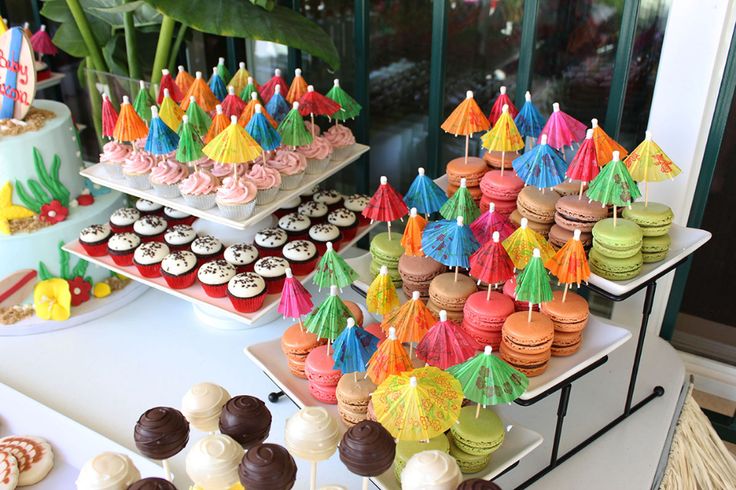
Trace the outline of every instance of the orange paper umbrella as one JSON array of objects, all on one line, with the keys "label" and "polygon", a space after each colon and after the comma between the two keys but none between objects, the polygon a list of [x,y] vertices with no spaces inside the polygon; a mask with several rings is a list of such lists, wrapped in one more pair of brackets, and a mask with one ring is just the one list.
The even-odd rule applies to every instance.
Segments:
[{"label": "orange paper umbrella", "polygon": [[189,90],[194,81],[194,77],[185,70],[184,66],[180,65],[178,67],[178,72],[176,77],[175,82],[179,89],[182,94],[186,94]]},{"label": "orange paper umbrella", "polygon": [[[382,329],[386,332],[391,327],[395,328],[398,339],[402,342],[416,343],[420,341],[429,329],[437,320],[425,304],[420,298],[420,291],[413,291],[410,299],[400,307],[385,316],[381,324]],[[410,343],[410,356],[413,347]]]},{"label": "orange paper umbrella", "polygon": [[181,106],[184,111],[186,111],[190,101],[190,97],[194,97],[200,107],[208,113],[214,111],[216,106],[219,102],[215,95],[212,92],[206,81],[202,77],[202,73],[198,70],[195,75],[195,79],[186,95],[182,101]]},{"label": "orange paper umbrella", "polygon": [[135,111],[129,100],[128,96],[123,96],[123,101],[121,105],[117,121],[113,130],[113,138],[118,141],[127,142],[132,142],[147,136],[148,132],[148,128],[146,124]]},{"label": "orange paper umbrella", "polygon": [[302,75],[302,70],[298,68],[295,71],[295,75],[292,81],[287,93],[286,98],[290,105],[293,105],[293,102],[301,100],[300,99],[307,91],[308,84]]},{"label": "orange paper umbrella", "polygon": [[443,123],[441,127],[443,130],[456,136],[463,135],[466,137],[465,154],[465,164],[468,160],[469,144],[469,138],[476,132],[488,130],[490,127],[490,123],[474,99],[473,91],[467,91],[465,100],[459,104]]},{"label": "orange paper umbrella", "polygon": [[401,244],[404,248],[406,255],[413,256],[424,256],[421,246],[422,233],[428,221],[418,214],[416,208],[411,208],[409,217],[403,234],[401,240]]},{"label": "orange paper umbrella", "polygon": [[598,124],[598,119],[594,118],[591,121],[593,133],[593,141],[596,152],[596,159],[602,165],[612,160],[613,151],[618,151],[621,158],[623,158],[629,153],[626,149],[607,134]]},{"label": "orange paper umbrella", "polygon": [[161,119],[172,131],[177,132],[181,123],[184,112],[171,96],[168,89],[164,89],[163,98],[159,112],[159,116]]},{"label": "orange paper umbrella", "polygon": [[368,362],[366,376],[370,378],[374,384],[378,385],[391,375],[398,374],[412,369],[413,365],[409,356],[401,343],[396,336],[396,329],[390,327],[388,337],[379,345],[377,350],[371,357]]},{"label": "orange paper umbrella", "polygon": [[[258,105],[264,106],[261,103],[257,92],[252,92],[250,101],[246,105],[240,115],[238,122],[242,127],[246,127],[255,113],[255,107]],[[262,113],[273,127],[277,129],[278,124],[265,109],[262,108]]]},{"label": "orange paper umbrella", "polygon": [[240,95],[241,93],[248,83],[248,79],[250,75],[248,71],[244,62],[239,62],[239,68],[233,76],[230,81],[230,85],[235,88],[236,94]]},{"label": "orange paper umbrella", "polygon": [[648,205],[648,183],[662,181],[668,179],[672,179],[681,173],[681,169],[670,159],[653,139],[651,131],[645,133],[645,140],[638,146],[631,153],[624,161],[633,179],[639,182],[645,182],[645,205]]},{"label": "orange paper umbrella", "polygon": [[228,117],[224,112],[222,106],[218,104],[216,107],[216,115],[213,117],[212,122],[204,138],[205,144],[211,142],[212,140],[229,126],[230,121]]},{"label": "orange paper umbrella", "polygon": [[237,123],[237,118],[233,116],[230,124],[225,130],[221,132],[203,148],[202,152],[215,162],[233,164],[238,164],[252,161],[261,155],[262,149],[254,139],[241,127]]},{"label": "orange paper umbrella", "polygon": [[575,283],[579,287],[582,281],[586,283],[591,273],[584,248],[580,240],[581,233],[579,229],[575,229],[573,235],[555,255],[545,262],[545,267],[554,275],[558,278],[559,283],[564,283],[565,287],[563,295],[563,303],[565,300],[568,288],[570,284]]},{"label": "orange paper umbrella", "polygon": [[513,263],[516,269],[524,269],[532,256],[535,248],[540,250],[542,261],[545,262],[555,255],[555,251],[543,236],[528,227],[528,222],[527,218],[522,218],[520,227],[505,240],[502,243]]},{"label": "orange paper umbrella", "polygon": [[497,120],[492,129],[482,136],[482,146],[488,150],[502,153],[501,176],[504,172],[504,161],[506,152],[515,152],[523,148],[525,144],[509,111],[509,107],[504,105],[500,116]]},{"label": "orange paper umbrella", "polygon": [[379,274],[374,279],[368,289],[366,296],[366,305],[369,312],[385,315],[392,311],[400,305],[395,286],[393,282],[388,274],[388,270],[386,266],[381,266]]}]

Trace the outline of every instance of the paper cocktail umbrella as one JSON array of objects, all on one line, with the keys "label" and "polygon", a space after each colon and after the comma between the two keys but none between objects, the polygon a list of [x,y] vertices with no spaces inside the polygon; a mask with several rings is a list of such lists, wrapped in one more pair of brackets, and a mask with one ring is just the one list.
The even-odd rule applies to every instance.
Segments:
[{"label": "paper cocktail umbrella", "polygon": [[[333,354],[334,364],[333,369],[340,370],[343,374],[363,372],[366,368],[368,362],[377,349],[379,339],[359,326],[356,326],[353,318],[348,318],[346,327],[335,340],[333,346],[334,350]],[[357,382],[357,373],[354,376]]]},{"label": "paper cocktail umbrella", "polygon": [[481,406],[511,403],[524,393],[529,383],[527,376],[516,370],[500,358],[492,355],[492,346],[485,346],[484,352],[478,354],[464,362],[449,368],[448,372],[460,382],[465,397]]},{"label": "paper cocktail umbrella", "polygon": [[458,105],[442,124],[441,127],[445,132],[456,135],[463,135],[466,137],[465,152],[465,162],[467,165],[469,149],[469,139],[475,133],[489,129],[490,123],[474,99],[473,91],[467,91],[465,100]]},{"label": "paper cocktail umbrella", "polygon": [[243,90],[249,82],[250,75],[248,71],[244,62],[240,62],[238,70],[236,72],[230,80],[229,84],[235,88],[236,93],[240,95],[242,100],[247,100],[242,98],[242,92]]},{"label": "paper cocktail umbrella", "polygon": [[302,117],[299,111],[299,103],[294,101],[293,107],[279,125],[277,129],[281,135],[283,144],[292,147],[302,146],[310,144],[313,140],[312,136],[306,128]]},{"label": "paper cocktail umbrella", "polygon": [[488,119],[491,125],[495,126],[502,114],[504,105],[508,105],[508,111],[512,119],[516,117],[519,112],[511,99],[507,94],[507,89],[505,86],[501,86],[499,90],[499,94],[494,103],[489,114]]},{"label": "paper cocktail umbrella", "polygon": [[149,92],[145,85],[145,82],[141,80],[139,83],[139,90],[133,102],[133,107],[136,113],[145,121],[150,121],[151,117],[150,107],[155,104],[155,102]]},{"label": "paper cocktail umbrella", "polygon": [[579,142],[585,137],[586,131],[586,126],[582,123],[566,113],[560,110],[560,104],[556,102],[553,105],[553,111],[541,132],[542,134],[546,134],[548,138],[548,144],[552,147],[557,150],[563,151],[566,146],[572,147],[573,143]]},{"label": "paper cocktail umbrella", "polygon": [[268,103],[275,90],[275,86],[280,86],[280,90],[284,93],[288,92],[289,88],[284,79],[281,75],[281,70],[277,68],[274,70],[274,74],[270,80],[261,86],[259,92],[261,99]]},{"label": "paper cocktail umbrella", "polygon": [[584,184],[591,181],[597,176],[600,171],[597,155],[593,138],[593,129],[587,129],[586,138],[577,151],[566,172],[566,177],[571,180],[580,180],[579,199],[582,199]]},{"label": "paper cocktail umbrella", "polygon": [[298,319],[299,324],[303,331],[303,326],[301,316],[307,314],[312,311],[313,305],[309,291],[303,286],[301,282],[294,278],[291,269],[287,267],[286,272],[286,277],[279,302],[277,311],[282,314],[284,318]]},{"label": "paper cocktail umbrella", "polygon": [[536,139],[542,131],[545,124],[545,120],[537,108],[532,102],[530,93],[528,90],[525,94],[525,102],[521,109],[514,119],[514,121],[521,135],[525,138],[532,138]]},{"label": "paper cocktail umbrella", "polygon": [[541,303],[551,301],[553,297],[548,273],[544,266],[544,262],[541,256],[539,248],[533,250],[532,256],[525,268],[519,273],[516,283],[515,296],[517,300],[529,302],[529,308],[528,321],[531,322],[532,305]]},{"label": "paper cocktail umbrella", "polygon": [[218,104],[216,107],[216,113],[211,123],[207,132],[204,137],[204,142],[207,143],[211,142],[216,136],[226,129],[229,125],[230,119],[224,113],[222,106]]},{"label": "paper cocktail umbrella", "polygon": [[171,96],[168,89],[164,89],[164,94],[160,109],[160,116],[166,125],[175,132],[178,131],[184,112]]},{"label": "paper cocktail umbrella", "polygon": [[470,257],[470,275],[474,278],[478,280],[478,286],[482,282],[488,283],[488,291],[486,296],[486,300],[490,300],[490,294],[492,285],[501,283],[511,279],[514,275],[514,264],[500,241],[499,232],[495,231],[491,239]]},{"label": "paper cocktail umbrella", "polygon": [[330,116],[337,121],[345,121],[349,119],[353,119],[358,116],[362,108],[360,104],[343,89],[340,87],[339,79],[335,79],[332,88],[327,92],[326,97],[334,101],[342,108],[334,113]]},{"label": "paper cocktail umbrella", "polygon": [[388,270],[386,266],[381,266],[379,273],[373,280],[367,291],[366,300],[366,305],[369,312],[385,315],[399,306],[399,299],[393,282],[388,275]]},{"label": "paper cocktail umbrella", "polygon": [[123,101],[120,107],[120,112],[113,131],[113,137],[116,141],[127,142],[133,142],[148,135],[148,128],[145,123],[136,112],[129,101],[128,96],[123,96]]},{"label": "paper cocktail umbrella", "polygon": [[468,226],[464,226],[463,216],[459,216],[454,220],[442,220],[428,223],[422,236],[422,249],[427,256],[449,267],[455,267],[455,279],[456,281],[459,267],[469,268],[469,256],[480,247]]},{"label": "paper cocktail umbrella", "polygon": [[324,287],[335,285],[339,288],[347,287],[351,284],[358,278],[358,274],[333,248],[332,242],[327,242],[326,247],[326,251],[320,260],[315,270],[315,274],[313,278],[313,283],[317,285],[320,290]]},{"label": "paper cocktail umbrella", "polygon": [[662,181],[668,179],[672,179],[681,173],[681,169],[670,159],[653,139],[651,132],[647,131],[644,141],[626,158],[625,163],[633,179],[639,182],[645,182],[645,205],[648,205],[648,183]]},{"label": "paper cocktail umbrella", "polygon": [[345,327],[348,318],[354,318],[352,314],[343,301],[339,298],[337,286],[330,286],[330,295],[315,309],[307,315],[304,324],[308,331],[315,334],[319,338],[325,338],[333,342]]},{"label": "paper cocktail umbrella", "polygon": [[203,148],[203,153],[216,162],[223,163],[232,164],[235,176],[237,171],[235,165],[251,161],[258,157],[262,151],[258,143],[251,138],[244,129],[237,124],[237,119],[233,116],[231,119],[231,123],[225,130],[221,132]]},{"label": "paper cocktail umbrella", "polygon": [[189,105],[192,96],[194,97],[197,103],[205,112],[209,113],[215,110],[215,107],[219,102],[217,98],[212,92],[205,80],[204,80],[200,71],[196,71],[194,82],[193,82],[181,103],[182,109],[186,111]]},{"label": "paper cocktail umbrella", "polygon": [[[263,105],[255,92],[251,94],[251,98],[244,108],[241,114],[238,122],[241,126],[246,127],[252,118],[255,113],[255,107],[261,105],[259,106],[263,107]],[[274,120],[268,112],[262,111],[263,114],[269,122],[274,128],[278,128],[278,123]]]},{"label": "paper cocktail umbrella", "polygon": [[293,104],[294,102],[299,101],[304,94],[306,94],[307,90],[308,84],[302,75],[302,70],[296,67],[294,77],[286,95],[286,99],[289,104]]},{"label": "paper cocktail umbrella", "polygon": [[322,95],[315,91],[313,86],[309,85],[307,88],[307,92],[299,99],[299,110],[302,116],[309,115],[312,123],[314,126],[314,115],[320,115],[330,117],[341,109],[340,105],[334,101]]},{"label": "paper cocktail umbrella", "polygon": [[219,57],[217,66],[215,67],[218,75],[222,80],[224,84],[228,84],[231,78],[230,73],[225,63],[225,57]]},{"label": "paper cocktail umbrella", "polygon": [[518,176],[524,181],[526,185],[533,185],[541,189],[556,186],[564,181],[567,164],[557,151],[547,144],[547,134],[542,134],[538,145],[513,160],[512,165]]},{"label": "paper cocktail umbrella", "polygon": [[593,139],[596,150],[597,161],[602,162],[608,162],[612,159],[613,151],[618,151],[621,158],[626,157],[628,151],[621,145],[608,135],[598,123],[598,119],[594,118],[590,120],[593,132]]},{"label": "paper cocktail umbrella", "polygon": [[184,66],[180,65],[178,67],[178,72],[176,77],[175,82],[179,89],[182,94],[186,94],[194,81],[194,77],[185,70]]},{"label": "paper cocktail umbrella", "polygon": [[613,218],[615,227],[617,219],[617,207],[628,206],[641,195],[636,183],[633,179],[625,165],[620,159],[618,152],[614,150],[612,161],[605,165],[601,170],[597,177],[590,183],[586,193],[587,197],[591,200],[599,201],[604,205],[611,205],[614,207]]},{"label": "paper cocktail umbrella", "polygon": [[418,212],[424,214],[428,217],[430,213],[438,212],[447,200],[446,194],[432,179],[425,175],[425,169],[419,166],[417,175],[413,181],[404,197],[404,201],[409,208],[416,208]]},{"label": "paper cocktail umbrella", "polygon": [[477,344],[468,334],[455,323],[447,319],[447,313],[444,309],[439,312],[439,321],[432,326],[416,347],[416,356],[430,365],[441,369],[445,369],[465,361],[475,354],[477,350]]},{"label": "paper cocktail umbrella", "polygon": [[481,139],[483,147],[490,151],[502,152],[501,173],[503,177],[505,158],[505,152],[515,152],[524,148],[525,144],[515,124],[508,106],[504,105],[501,113],[491,130],[484,134]]},{"label": "paper cocktail umbrella", "polygon": [[247,84],[242,90],[240,94],[240,98],[245,101],[250,101],[252,98],[252,94],[255,93],[259,101],[262,105],[264,103],[260,97],[257,86],[253,78],[249,76],[247,79]]},{"label": "paper cocktail umbrella", "polygon": [[502,214],[495,212],[495,204],[490,202],[488,211],[482,214],[471,223],[470,228],[479,244],[483,245],[492,239],[494,232],[499,232],[501,242],[512,234],[515,229],[506,216]]},{"label": "paper cocktail umbrella", "polygon": [[34,52],[40,55],[50,55],[52,56],[57,54],[58,50],[51,40],[51,38],[46,30],[46,25],[41,25],[39,30],[30,37],[31,46]]},{"label": "paper cocktail umbrella", "polygon": [[266,107],[266,111],[273,116],[274,121],[280,122],[284,119],[290,110],[290,106],[281,93],[281,87],[277,84],[274,88],[275,90]]},{"label": "paper cocktail umbrella", "polygon": [[227,89],[224,80],[219,76],[218,72],[217,67],[213,67],[213,71],[211,76],[208,82],[208,85],[211,91],[217,99],[218,101],[222,102],[227,95]]},{"label": "paper cocktail umbrella", "polygon": [[417,214],[417,208],[411,208],[409,217],[401,239],[401,243],[404,248],[406,256],[424,256],[421,247],[422,234],[427,222],[424,218]]},{"label": "paper cocktail umbrella", "polygon": [[177,104],[182,101],[183,95],[179,88],[176,84],[168,69],[162,69],[162,76],[159,85],[159,90],[157,98],[157,102],[159,106],[162,104],[165,94],[165,90],[168,90],[171,97]]},{"label": "paper cocktail umbrella", "polygon": [[[269,122],[263,113],[262,106],[256,105],[254,114],[248,123],[245,129],[258,143],[264,151],[273,151],[281,145],[281,136],[274,127]],[[266,161],[264,152],[262,161]]]},{"label": "paper cocktail umbrella", "polygon": [[395,329],[391,327],[387,338],[379,344],[377,349],[370,359],[366,371],[366,376],[370,378],[374,384],[379,385],[387,378],[391,375],[399,374],[412,369],[413,365],[409,356],[402,344],[397,338]]},{"label": "paper cocktail umbrella", "polygon": [[520,226],[513,234],[501,243],[508,253],[516,269],[524,269],[532,256],[534,248],[539,249],[544,262],[555,255],[555,251],[543,236],[528,227],[528,220],[522,217]]},{"label": "paper cocktail umbrella", "polygon": [[374,195],[370,198],[369,202],[362,212],[363,217],[370,219],[372,224],[375,221],[388,222],[388,238],[391,239],[391,221],[398,219],[402,219],[407,213],[408,209],[401,196],[388,182],[387,177],[383,176],[380,179],[380,183]]},{"label": "paper cocktail umbrella", "polygon": [[118,118],[118,113],[106,93],[102,93],[102,100],[102,133],[103,137],[112,138],[114,129]]},{"label": "paper cocktail umbrella", "polygon": [[410,343],[410,357],[412,352],[413,343],[419,342],[436,320],[429,309],[421,299],[419,291],[414,291],[411,298],[400,307],[394,310],[385,316],[381,324],[381,327],[385,333],[391,327],[395,328],[397,337],[400,342]]},{"label": "paper cocktail umbrella", "polygon": [[200,107],[195,98],[196,97],[190,96],[190,103],[186,111],[186,115],[188,116],[190,124],[194,127],[198,135],[202,136],[207,133],[212,122],[211,117]]},{"label": "paper cocktail umbrella", "polygon": [[545,262],[545,267],[554,275],[558,278],[558,283],[564,283],[565,287],[562,301],[565,301],[567,292],[570,284],[575,284],[579,287],[582,281],[586,283],[591,273],[585,251],[580,240],[581,233],[579,229],[575,229],[573,235],[554,256]]},{"label": "paper cocktail umbrella", "polygon": [[372,396],[373,406],[378,422],[382,425],[399,441],[425,441],[442,434],[458,421],[463,397],[461,383],[448,373],[432,366],[415,369],[400,375],[392,376],[377,388]]},{"label": "paper cocktail umbrella", "polygon": [[159,117],[158,110],[155,105],[151,107],[152,116],[144,150],[154,155],[164,155],[176,150],[179,142],[179,138],[175,132],[170,129]]},{"label": "paper cocktail umbrella", "polygon": [[229,86],[227,95],[222,102],[223,112],[229,117],[234,115],[239,117],[246,105],[246,103],[237,95],[233,86]]},{"label": "paper cocktail umbrella", "polygon": [[466,223],[471,223],[481,215],[480,211],[467,187],[467,182],[465,178],[461,178],[460,186],[453,195],[442,206],[439,211],[442,216],[446,219],[453,219],[461,215]]},{"label": "paper cocktail umbrella", "polygon": [[205,155],[202,151],[203,145],[201,138],[189,120],[188,116],[184,114],[179,133],[179,143],[176,155],[176,160],[183,163],[195,162]]}]

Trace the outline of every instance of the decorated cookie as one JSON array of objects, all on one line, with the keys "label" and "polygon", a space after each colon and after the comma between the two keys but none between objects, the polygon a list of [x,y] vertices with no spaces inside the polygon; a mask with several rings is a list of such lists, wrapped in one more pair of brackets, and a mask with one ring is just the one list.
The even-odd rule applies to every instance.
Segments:
[{"label": "decorated cookie", "polygon": [[0,453],[5,452],[9,453],[16,459],[19,471],[18,486],[25,486],[32,485],[42,480],[49,472],[52,468],[54,463],[53,454],[51,447],[44,439],[33,436],[9,436],[0,439]]},{"label": "decorated cookie", "polygon": [[17,485],[19,477],[19,470],[17,460],[13,457],[9,451],[0,450],[0,490],[13,490]]}]

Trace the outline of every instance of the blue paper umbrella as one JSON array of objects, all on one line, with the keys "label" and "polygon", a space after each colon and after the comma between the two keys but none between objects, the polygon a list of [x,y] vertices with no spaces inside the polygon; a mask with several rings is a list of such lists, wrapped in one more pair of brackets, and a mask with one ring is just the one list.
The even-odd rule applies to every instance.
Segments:
[{"label": "blue paper umbrella", "polygon": [[291,107],[281,94],[279,85],[274,85],[274,93],[270,99],[266,106],[266,110],[276,121],[280,123],[291,109]]},{"label": "blue paper umbrella", "polygon": [[333,368],[342,371],[343,374],[365,371],[367,363],[373,354],[377,349],[379,339],[367,331],[360,327],[355,326],[355,322],[353,318],[348,318],[347,322],[347,326],[337,338],[333,342],[334,353],[333,354],[334,364]]},{"label": "blue paper umbrella", "polygon": [[161,120],[158,114],[158,109],[155,105],[151,107],[151,119],[149,127],[149,132],[146,141],[144,149],[148,152],[155,155],[164,155],[176,150],[178,145],[179,139],[178,135]]},{"label": "blue paper umbrella", "polygon": [[518,176],[524,181],[526,185],[534,185],[541,189],[558,185],[564,181],[567,168],[567,164],[560,154],[553,148],[547,144],[547,137],[544,133],[541,137],[540,144],[513,160],[512,165]]},{"label": "blue paper umbrella", "polygon": [[227,89],[223,80],[217,72],[217,67],[213,67],[213,73],[209,80],[208,84],[210,89],[217,99],[222,102],[228,94]]},{"label": "blue paper umbrella", "polygon": [[425,169],[419,166],[418,173],[404,197],[404,201],[408,208],[416,208],[418,212],[427,215],[438,211],[448,199],[445,193],[432,179],[425,175]]},{"label": "blue paper umbrella", "polygon": [[277,131],[270,123],[263,113],[261,104],[257,104],[253,116],[245,127],[246,132],[257,141],[262,148],[267,151],[272,151],[281,145],[281,136]]},{"label": "blue paper umbrella", "polygon": [[525,95],[526,101],[515,118],[514,121],[520,133],[524,137],[531,137],[535,138],[540,134],[545,123],[544,118],[531,100],[531,94],[527,91]]},{"label": "blue paper umbrella", "polygon": [[469,226],[464,225],[462,217],[458,217],[457,220],[441,220],[428,223],[422,234],[422,249],[426,255],[449,267],[458,267],[469,268],[469,258],[480,246]]}]

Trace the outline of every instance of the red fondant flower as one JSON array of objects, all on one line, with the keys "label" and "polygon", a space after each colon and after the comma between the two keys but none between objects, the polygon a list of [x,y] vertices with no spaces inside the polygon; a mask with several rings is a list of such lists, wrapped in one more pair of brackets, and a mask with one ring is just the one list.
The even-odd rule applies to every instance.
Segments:
[{"label": "red fondant flower", "polygon": [[63,206],[58,200],[54,200],[41,207],[40,219],[45,222],[51,224],[55,224],[64,220],[65,220],[68,214],[68,209]]},{"label": "red fondant flower", "polygon": [[71,306],[78,306],[90,299],[90,296],[92,287],[90,283],[80,276],[78,276],[70,280],[68,280],[69,288],[71,295]]},{"label": "red fondant flower", "polygon": [[79,195],[76,199],[79,206],[88,206],[93,204],[94,202],[94,198],[92,194],[88,192],[87,193],[83,193]]}]

